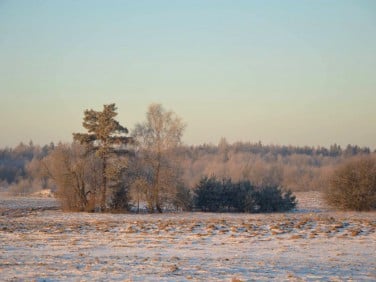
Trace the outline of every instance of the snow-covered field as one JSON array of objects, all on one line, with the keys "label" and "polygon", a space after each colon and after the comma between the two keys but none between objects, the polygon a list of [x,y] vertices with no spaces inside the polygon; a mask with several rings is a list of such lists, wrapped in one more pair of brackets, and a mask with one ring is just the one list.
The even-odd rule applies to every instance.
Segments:
[{"label": "snow-covered field", "polygon": [[300,204],[298,211],[292,213],[276,214],[233,214],[187,213],[144,215],[64,213],[56,209],[56,202],[52,199],[0,198],[0,281],[274,281],[376,281],[376,213],[343,213],[326,210],[319,198],[319,194],[299,194]]}]

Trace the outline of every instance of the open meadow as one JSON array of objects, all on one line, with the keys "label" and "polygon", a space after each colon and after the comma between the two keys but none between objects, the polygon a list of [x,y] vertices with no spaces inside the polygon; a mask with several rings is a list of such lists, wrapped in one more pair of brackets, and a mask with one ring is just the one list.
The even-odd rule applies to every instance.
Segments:
[{"label": "open meadow", "polygon": [[346,280],[361,281],[376,281],[376,213],[336,212],[328,210],[322,204],[319,193],[298,193],[299,204],[297,210],[291,213],[267,214],[179,213],[153,214],[117,214],[65,213],[57,209],[57,204],[54,199],[0,197],[0,281],[274,281],[342,281]]}]

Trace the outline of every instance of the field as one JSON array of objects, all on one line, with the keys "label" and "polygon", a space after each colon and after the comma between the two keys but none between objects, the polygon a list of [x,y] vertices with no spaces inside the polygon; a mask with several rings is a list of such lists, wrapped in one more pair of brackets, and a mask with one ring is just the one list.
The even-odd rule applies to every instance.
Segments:
[{"label": "field", "polygon": [[318,193],[302,193],[297,195],[300,203],[296,212],[280,214],[223,214],[201,213],[172,213],[159,215],[63,213],[56,208],[56,202],[52,199],[0,198],[0,280],[5,281],[222,281],[339,281],[347,280],[362,281],[376,281],[376,213],[346,213],[327,210],[321,201]]}]

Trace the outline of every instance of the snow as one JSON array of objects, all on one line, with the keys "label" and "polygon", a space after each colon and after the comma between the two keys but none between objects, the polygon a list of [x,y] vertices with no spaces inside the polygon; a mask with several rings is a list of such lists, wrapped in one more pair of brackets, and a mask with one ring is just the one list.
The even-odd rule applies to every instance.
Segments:
[{"label": "snow", "polygon": [[295,213],[267,214],[171,213],[162,215],[64,213],[56,209],[57,203],[52,199],[2,198],[0,202],[0,280],[5,281],[315,281],[319,280],[332,281],[352,280],[357,281],[376,281],[376,213],[335,212],[317,207],[300,206]]}]

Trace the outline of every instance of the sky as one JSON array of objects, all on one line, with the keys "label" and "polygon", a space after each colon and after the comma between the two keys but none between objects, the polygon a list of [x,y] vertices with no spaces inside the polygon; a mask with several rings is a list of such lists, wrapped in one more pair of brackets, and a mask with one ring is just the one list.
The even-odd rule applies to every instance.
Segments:
[{"label": "sky", "polygon": [[20,141],[43,145],[52,142],[72,142],[72,132],[84,132],[82,121],[84,109],[101,110],[104,104],[116,103],[118,110],[118,121],[132,131],[136,123],[144,121],[148,106],[152,103],[160,103],[168,110],[174,111],[187,125],[183,138],[185,144],[193,145],[208,143],[217,144],[223,136],[231,143],[238,141],[280,145],[321,146],[354,144],[376,148],[376,1],[356,0],[265,0],[256,1],[248,0],[197,0],[77,1],[0,0],[0,147],[17,145]]}]

